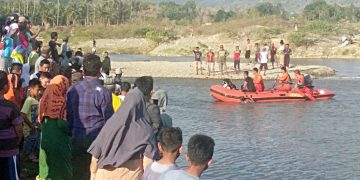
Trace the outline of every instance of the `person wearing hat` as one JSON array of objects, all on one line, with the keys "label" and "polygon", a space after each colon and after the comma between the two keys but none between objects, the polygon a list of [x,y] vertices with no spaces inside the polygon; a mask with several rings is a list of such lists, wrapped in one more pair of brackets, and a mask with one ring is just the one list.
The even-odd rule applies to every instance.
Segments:
[{"label": "person wearing hat", "polygon": [[69,58],[71,58],[72,52],[70,47],[68,43],[69,39],[69,36],[65,36],[63,39],[63,42],[61,46],[61,55],[63,58],[62,62],[61,63],[62,66],[68,66],[69,62]]},{"label": "person wearing hat", "polygon": [[212,71],[213,76],[215,76],[215,60],[214,62],[215,57],[215,53],[213,52],[211,47],[210,46],[206,55],[208,68],[208,75],[209,77]]}]

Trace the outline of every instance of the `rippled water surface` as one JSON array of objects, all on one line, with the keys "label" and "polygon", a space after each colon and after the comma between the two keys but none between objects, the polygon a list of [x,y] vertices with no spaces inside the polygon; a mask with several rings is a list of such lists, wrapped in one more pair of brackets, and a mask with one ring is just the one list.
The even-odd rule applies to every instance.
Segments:
[{"label": "rippled water surface", "polygon": [[[215,139],[216,144],[213,164],[203,175],[203,179],[321,179],[360,179],[360,89],[359,80],[360,61],[340,61],[336,60],[322,61],[311,61],[311,64],[321,64],[328,65],[338,70],[337,77],[319,79],[315,81],[316,87],[326,88],[335,91],[337,96],[332,100],[310,102],[247,104],[233,104],[217,102],[209,94],[209,87],[213,84],[219,84],[217,80],[164,79],[156,79],[156,83],[168,91],[169,99],[168,113],[173,117],[174,125],[179,127],[183,130],[185,147],[190,136],[196,133],[203,133],[209,135]],[[178,161],[181,167],[186,166],[185,158],[182,154]],[[267,82],[267,87],[271,87],[273,82]],[[238,86],[241,82],[236,82]]]}]

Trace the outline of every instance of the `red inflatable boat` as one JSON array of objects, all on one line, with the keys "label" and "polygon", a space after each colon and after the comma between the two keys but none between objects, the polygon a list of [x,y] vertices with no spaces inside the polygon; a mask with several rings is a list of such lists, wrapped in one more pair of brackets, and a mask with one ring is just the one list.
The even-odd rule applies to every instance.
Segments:
[{"label": "red inflatable boat", "polygon": [[[245,103],[248,102],[277,102],[300,101],[304,101],[309,100],[304,94],[292,91],[284,92],[286,91],[267,91],[261,92],[255,93],[257,92],[241,92],[240,90],[228,89],[223,87],[219,85],[213,85],[210,90],[211,96],[220,101],[227,102]],[[330,99],[335,96],[335,93],[329,90],[325,89],[317,89],[313,91],[313,96],[318,100],[323,100]]]}]

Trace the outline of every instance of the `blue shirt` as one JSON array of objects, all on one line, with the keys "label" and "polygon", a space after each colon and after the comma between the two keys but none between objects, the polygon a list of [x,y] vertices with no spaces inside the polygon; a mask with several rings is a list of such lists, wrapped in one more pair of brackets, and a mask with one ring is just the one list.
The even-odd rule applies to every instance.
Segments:
[{"label": "blue shirt", "polygon": [[112,115],[114,112],[112,106],[112,96],[111,91],[104,87],[97,78],[91,77],[85,77],[83,80],[74,85],[70,87],[67,93],[67,117],[70,133],[73,138],[95,138],[98,134],[105,123]]},{"label": "blue shirt", "polygon": [[193,176],[189,174],[183,170],[173,170],[166,172],[166,173],[161,176],[160,176],[159,180],[200,180],[200,178],[198,177]]}]

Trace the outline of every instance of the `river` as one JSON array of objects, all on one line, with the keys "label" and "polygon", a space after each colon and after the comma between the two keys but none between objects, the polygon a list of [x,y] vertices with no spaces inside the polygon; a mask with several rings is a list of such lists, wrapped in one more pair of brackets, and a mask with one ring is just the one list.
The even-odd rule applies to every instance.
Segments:
[{"label": "river", "polygon": [[[337,93],[333,100],[314,102],[267,103],[259,104],[233,104],[218,102],[209,95],[209,86],[220,83],[216,80],[172,79],[158,78],[155,82],[168,92],[169,100],[168,112],[173,118],[174,126],[180,127],[183,131],[185,151],[178,159],[178,164],[182,167],[186,166],[184,154],[186,150],[186,144],[191,135],[198,133],[206,134],[214,138],[216,144],[213,163],[201,178],[219,180],[236,179],[360,179],[360,114],[359,107],[360,93],[359,89],[360,75],[360,61],[352,60],[296,60],[296,64],[318,64],[332,67],[337,70],[337,75],[332,77],[316,79],[314,83],[316,87],[327,88]],[[174,57],[169,60],[192,60],[188,57]],[[271,87],[273,82],[267,81],[266,86]],[[135,59],[139,57],[129,56]],[[169,58],[162,58],[163,61]],[[238,86],[241,82],[236,82]]]}]

